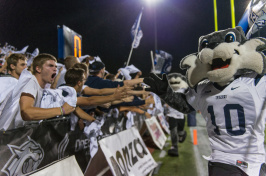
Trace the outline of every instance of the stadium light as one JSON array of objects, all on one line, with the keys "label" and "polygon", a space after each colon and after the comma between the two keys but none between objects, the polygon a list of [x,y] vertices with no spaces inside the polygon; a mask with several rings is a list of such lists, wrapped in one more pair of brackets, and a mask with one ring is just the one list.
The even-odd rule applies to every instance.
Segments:
[{"label": "stadium light", "polygon": [[146,1],[147,4],[152,5],[150,4],[155,4],[163,0],[143,0]]},{"label": "stadium light", "polygon": [[144,0],[147,4],[149,6],[153,8],[154,14],[154,38],[155,52],[158,48],[157,47],[157,22],[156,7],[159,2],[164,1],[162,0]]}]

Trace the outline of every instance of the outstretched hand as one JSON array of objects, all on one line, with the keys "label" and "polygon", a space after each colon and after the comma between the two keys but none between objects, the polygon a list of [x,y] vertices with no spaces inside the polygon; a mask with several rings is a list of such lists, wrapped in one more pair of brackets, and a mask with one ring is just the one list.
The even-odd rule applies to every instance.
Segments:
[{"label": "outstretched hand", "polygon": [[162,95],[167,92],[168,84],[167,75],[165,74],[162,75],[162,78],[159,78],[156,74],[152,73],[151,72],[149,77],[145,77],[143,81],[146,84],[150,86],[149,88],[145,88],[145,91],[150,91],[158,95],[158,96]]},{"label": "outstretched hand", "polygon": [[123,98],[127,97],[127,93],[126,90],[128,89],[122,88],[121,89],[119,84],[115,91],[113,95],[115,98],[115,100],[121,100]]}]

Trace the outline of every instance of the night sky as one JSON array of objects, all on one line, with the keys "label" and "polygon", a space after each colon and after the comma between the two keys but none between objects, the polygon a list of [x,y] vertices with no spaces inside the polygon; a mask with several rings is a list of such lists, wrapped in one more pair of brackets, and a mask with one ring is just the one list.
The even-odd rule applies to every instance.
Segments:
[{"label": "night sky", "polygon": [[[138,48],[133,50],[130,64],[133,64],[142,71],[144,76],[147,76],[151,69],[151,64],[150,51],[155,49],[155,17],[156,15],[157,33],[157,49],[166,51],[174,56],[172,72],[185,72],[180,70],[179,65],[180,59],[187,55],[197,51],[197,44],[199,36],[214,32],[214,23],[213,0],[163,0],[155,5],[149,6],[142,0],[79,0],[75,1],[59,0],[54,1],[50,0],[41,1],[35,0],[0,0],[0,42],[2,47],[6,42],[20,50],[25,46],[29,44],[28,52],[32,52],[35,48],[39,48],[40,53],[49,53],[57,57],[57,25],[65,25],[82,36],[82,55],[87,55],[99,56],[106,65],[106,69],[112,73],[116,73],[117,69],[121,68],[128,58],[131,47],[131,41],[130,30],[142,7],[144,7],[143,15],[140,25],[143,32],[143,37]],[[218,12],[218,26],[219,30],[232,27],[231,22],[230,0],[217,0]],[[235,0],[235,8],[236,26],[242,16],[250,0]]]}]

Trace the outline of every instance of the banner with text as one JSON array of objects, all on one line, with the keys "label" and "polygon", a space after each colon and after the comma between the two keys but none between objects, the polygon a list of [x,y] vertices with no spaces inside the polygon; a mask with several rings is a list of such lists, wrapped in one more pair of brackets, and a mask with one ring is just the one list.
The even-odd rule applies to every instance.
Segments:
[{"label": "banner with text", "polygon": [[153,116],[149,119],[145,119],[145,122],[150,133],[152,137],[153,141],[159,149],[162,149],[165,143],[167,138],[164,133],[155,116]]},{"label": "banner with text", "polygon": [[157,165],[144,143],[136,127],[133,127],[129,129],[116,134],[105,138],[99,141],[99,143],[104,154],[111,169],[114,176],[143,176],[147,175],[150,171],[156,167]]}]

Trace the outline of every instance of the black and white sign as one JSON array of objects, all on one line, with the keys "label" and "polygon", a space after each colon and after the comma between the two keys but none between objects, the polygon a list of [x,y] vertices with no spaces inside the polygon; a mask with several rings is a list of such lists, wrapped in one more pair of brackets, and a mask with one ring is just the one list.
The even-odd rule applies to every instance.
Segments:
[{"label": "black and white sign", "polygon": [[67,156],[75,155],[77,161],[83,172],[84,172],[90,159],[90,147],[89,141],[85,135],[77,127],[75,131],[70,131],[70,125],[69,120],[60,120],[62,121],[43,122],[40,124],[35,124],[12,130],[0,133],[0,157],[1,155],[0,164],[0,176],[22,175],[28,173]]},{"label": "black and white sign", "polygon": [[150,171],[156,167],[157,165],[144,143],[136,127],[133,127],[129,129],[119,133],[105,138],[99,141],[99,143],[105,156],[114,176],[143,176],[147,175]]}]

